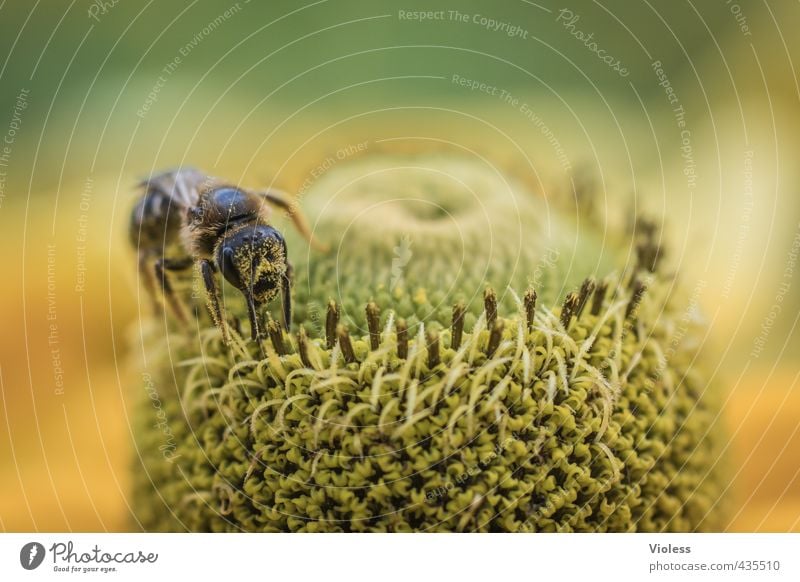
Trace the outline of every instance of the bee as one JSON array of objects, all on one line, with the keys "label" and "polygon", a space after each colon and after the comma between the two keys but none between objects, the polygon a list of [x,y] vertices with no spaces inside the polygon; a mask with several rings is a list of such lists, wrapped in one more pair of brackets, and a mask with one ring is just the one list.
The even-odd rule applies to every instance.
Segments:
[{"label": "bee", "polygon": [[281,295],[284,328],[290,330],[292,309],[291,298],[292,269],[283,235],[269,223],[271,204],[288,212],[299,232],[316,248],[324,250],[325,246],[316,242],[303,215],[284,193],[274,190],[256,192],[222,182],[194,168],[186,167],[162,172],[140,182],[142,194],[132,209],[129,229],[130,239],[138,254],[138,269],[144,285],[156,308],[160,309],[159,292],[176,318],[185,325],[188,321],[182,301],[173,288],[168,272],[184,272],[197,264],[207,293],[207,306],[214,323],[220,330],[225,343],[229,343],[229,334],[220,298],[217,277],[219,273],[245,297],[251,329],[251,337],[255,340],[260,337],[259,308]]}]

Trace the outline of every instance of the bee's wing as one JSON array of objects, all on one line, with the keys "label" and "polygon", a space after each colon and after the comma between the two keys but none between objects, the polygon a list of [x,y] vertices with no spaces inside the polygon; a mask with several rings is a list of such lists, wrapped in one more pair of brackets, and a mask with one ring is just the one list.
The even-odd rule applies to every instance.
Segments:
[{"label": "bee's wing", "polygon": [[154,175],[139,182],[139,188],[157,190],[170,198],[173,204],[182,208],[189,208],[197,205],[199,198],[200,192],[214,184],[216,180],[197,169],[192,167],[183,167],[185,168],[170,169]]}]

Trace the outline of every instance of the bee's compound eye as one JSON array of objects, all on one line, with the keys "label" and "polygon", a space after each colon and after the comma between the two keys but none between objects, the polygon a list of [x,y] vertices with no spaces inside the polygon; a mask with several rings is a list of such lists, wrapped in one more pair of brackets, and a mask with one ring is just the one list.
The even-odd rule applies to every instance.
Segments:
[{"label": "bee's compound eye", "polygon": [[232,248],[228,247],[224,247],[219,258],[219,267],[225,279],[237,288],[241,288],[242,284],[240,276],[234,260],[234,252]]}]

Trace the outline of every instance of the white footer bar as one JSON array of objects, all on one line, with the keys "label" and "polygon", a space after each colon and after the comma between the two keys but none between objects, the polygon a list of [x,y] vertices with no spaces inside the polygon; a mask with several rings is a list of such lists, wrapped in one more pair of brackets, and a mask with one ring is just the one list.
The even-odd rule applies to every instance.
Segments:
[{"label": "white footer bar", "polygon": [[240,580],[242,575],[261,574],[264,580],[311,580],[329,582],[371,582],[447,580],[492,582],[578,579],[626,581],[657,580],[800,580],[800,534],[372,534],[1,534],[0,539],[0,580],[141,580],[148,576],[160,581],[169,576],[192,576],[192,580]]}]

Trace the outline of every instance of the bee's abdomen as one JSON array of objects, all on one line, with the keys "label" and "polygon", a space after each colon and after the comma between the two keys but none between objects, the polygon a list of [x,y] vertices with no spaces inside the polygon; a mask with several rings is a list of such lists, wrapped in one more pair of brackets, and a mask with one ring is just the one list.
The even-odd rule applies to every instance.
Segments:
[{"label": "bee's abdomen", "polygon": [[176,241],[181,223],[180,215],[184,210],[166,195],[156,190],[149,190],[135,205],[131,214],[130,223],[130,239],[133,246],[140,250],[149,250],[156,251],[170,245]]}]

